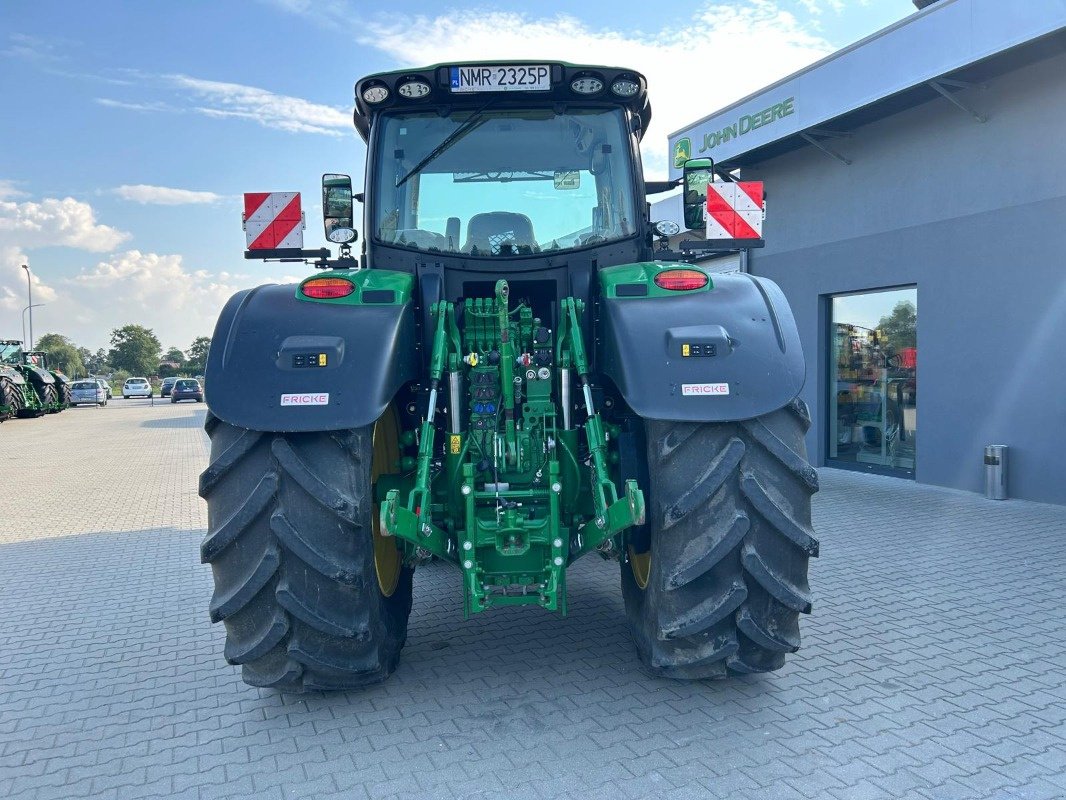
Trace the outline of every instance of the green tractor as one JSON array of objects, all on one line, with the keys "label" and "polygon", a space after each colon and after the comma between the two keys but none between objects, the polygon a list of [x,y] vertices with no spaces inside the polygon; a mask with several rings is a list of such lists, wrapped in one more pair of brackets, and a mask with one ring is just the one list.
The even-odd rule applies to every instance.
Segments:
[{"label": "green tractor", "polygon": [[[70,407],[71,399],[71,393],[70,380],[62,371],[50,369],[48,355],[42,351],[29,351],[23,353],[23,364],[48,413],[58,413]],[[49,392],[47,380],[48,375],[52,378],[51,390]]]},{"label": "green tractor", "polygon": [[58,413],[70,405],[69,379],[60,372],[52,372],[47,369],[47,355],[41,351],[23,352],[21,340],[0,340],[0,420],[14,416],[23,417],[33,417],[48,413]]},{"label": "green tractor", "polygon": [[[638,146],[651,118],[645,78],[632,70],[556,63],[442,65],[370,76],[356,83],[355,127],[368,144],[365,193],[354,195],[349,177],[331,174],[323,178],[324,228],[340,252],[291,248],[247,251],[246,258],[309,259],[322,271],[295,285],[265,285],[235,294],[220,315],[208,360],[210,463],[199,481],[210,519],[201,554],[214,573],[211,619],[226,624],[225,656],[249,684],[294,691],[358,687],[383,680],[394,670],[406,638],[414,568],[435,558],[459,570],[467,616],[509,606],[534,606],[567,613],[567,567],[589,552],[618,562],[626,614],[640,660],[653,675],[696,680],[779,669],[800,643],[799,615],[811,611],[807,560],[818,552],[809,514],[818,476],[806,460],[807,408],[798,397],[806,372],[793,314],[776,284],[748,274],[712,275],[689,262],[694,249],[737,249],[750,241],[684,242],[680,253],[667,248],[677,224],[650,220],[646,197],[678,183],[643,181]],[[701,220],[713,163],[687,163],[684,200]],[[363,203],[364,244],[354,256],[354,200]]]}]

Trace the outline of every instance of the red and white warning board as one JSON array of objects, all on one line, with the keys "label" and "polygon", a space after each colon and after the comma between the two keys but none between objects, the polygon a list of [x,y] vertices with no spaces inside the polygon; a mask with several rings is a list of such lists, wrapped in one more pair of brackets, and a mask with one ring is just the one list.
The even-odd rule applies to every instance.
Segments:
[{"label": "red and white warning board", "polygon": [[262,250],[295,248],[299,249],[303,247],[303,222],[299,192],[272,192],[268,193],[244,193],[244,225],[248,250]]},{"label": "red and white warning board", "polygon": [[764,186],[762,181],[733,182],[716,181],[708,183],[707,200],[706,239],[761,239],[763,218],[765,213]]}]

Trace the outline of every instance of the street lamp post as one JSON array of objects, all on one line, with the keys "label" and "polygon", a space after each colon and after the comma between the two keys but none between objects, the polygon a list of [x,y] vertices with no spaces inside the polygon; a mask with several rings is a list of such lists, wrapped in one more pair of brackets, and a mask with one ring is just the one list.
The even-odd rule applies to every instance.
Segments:
[{"label": "street lamp post", "polygon": [[22,267],[26,271],[27,279],[28,297],[29,323],[29,346],[28,350],[33,351],[33,332],[32,309],[34,305],[32,301],[32,283],[30,269],[27,265],[23,264]]},{"label": "street lamp post", "polygon": [[[45,303],[34,304],[26,307],[22,310],[22,332],[23,342],[26,343],[26,312],[32,309],[32,307],[39,307],[45,305]],[[31,347],[26,349],[32,349]]]}]

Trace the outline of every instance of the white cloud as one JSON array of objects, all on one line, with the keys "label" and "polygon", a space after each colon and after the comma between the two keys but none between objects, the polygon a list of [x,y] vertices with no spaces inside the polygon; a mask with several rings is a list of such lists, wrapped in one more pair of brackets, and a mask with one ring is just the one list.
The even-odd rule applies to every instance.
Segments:
[{"label": "white cloud", "polygon": [[[56,331],[89,348],[107,347],[110,331],[127,323],[142,324],[155,330],[164,344],[185,347],[197,336],[211,334],[225,300],[241,289],[272,282],[291,283],[300,278],[267,272],[237,273],[188,267],[180,254],[160,254],[133,249],[90,260],[76,251],[109,252],[128,239],[130,235],[97,222],[91,205],[69,198],[20,203],[0,202],[0,338],[21,337],[21,313],[27,302],[26,273],[20,265],[31,264],[34,302],[46,304],[35,311],[35,335]],[[33,248],[57,245],[72,248],[71,253],[34,264]],[[58,277],[49,269],[59,263],[79,270],[71,277]],[[164,187],[146,187],[165,192],[184,192]]]},{"label": "white cloud", "polygon": [[[404,64],[415,64],[500,59],[540,59],[629,66],[647,75],[654,119],[644,142],[645,169],[651,178],[666,176],[666,135],[832,52],[832,46],[772,0],[752,0],[746,3],[709,2],[688,18],[672,15],[673,24],[656,32],[625,32],[593,28],[574,17],[563,15],[547,18],[509,12],[459,11],[436,17],[418,16],[390,20],[372,19],[364,23],[356,34],[362,44],[379,49]],[[309,13],[295,0],[281,5],[296,13]]]},{"label": "white cloud", "polygon": [[0,179],[0,201],[13,200],[18,198],[25,197],[27,193],[17,188],[15,181],[8,179]]},{"label": "white cloud", "polygon": [[83,270],[73,278],[60,282],[58,288],[61,294],[79,306],[81,324],[71,334],[75,341],[99,341],[104,345],[112,329],[131,322],[151,328],[166,346],[172,343],[185,348],[196,336],[210,335],[224,303],[238,290],[270,282],[292,282],[300,279],[292,276],[237,273],[188,268],[180,254],[162,254],[129,250],[118,253]]},{"label": "white cloud", "polygon": [[[814,15],[820,15],[827,8],[838,14],[842,13],[845,9],[845,0],[796,0],[797,3],[804,8],[807,13]],[[859,4],[864,6],[868,4],[868,0],[859,0]]]},{"label": "white cloud", "polygon": [[96,252],[106,252],[112,250],[128,239],[130,235],[115,228],[97,223],[92,207],[88,204],[70,197],[61,199],[49,198],[39,202],[22,202],[0,201],[0,244],[8,243],[27,248],[46,246],[66,246]]},{"label": "white cloud", "polygon": [[181,111],[163,102],[156,102],[142,103],[121,101],[108,98],[95,98],[93,102],[106,107],[141,112],[160,112],[162,111],[173,112]]},{"label": "white cloud", "polygon": [[[0,339],[21,336],[21,319],[19,315],[28,303],[26,271],[20,267],[30,261],[25,251],[13,244],[6,244],[0,241],[0,309],[4,312],[0,317],[5,320],[5,327],[0,330]],[[31,279],[34,303],[47,303],[55,300],[57,295],[52,287],[43,283],[39,276],[31,270]]]},{"label": "white cloud", "polygon": [[126,100],[98,96],[94,101],[103,107],[146,113],[193,113],[215,118],[246,119],[267,128],[297,133],[309,133],[334,136],[355,135],[350,109],[344,107],[319,104],[302,98],[276,93],[264,88],[229,82],[210,80],[182,74],[161,75],[126,69],[121,72],[129,80],[113,80],[112,83],[154,87],[176,94],[167,100]]},{"label": "white cloud", "polygon": [[135,185],[123,185],[113,189],[113,193],[124,199],[144,204],[164,205],[209,204],[225,199],[222,195],[207,191],[201,191],[141,184]]},{"label": "white cloud", "polygon": [[[92,206],[69,197],[61,199],[50,198],[39,202],[24,202],[0,201],[0,309],[10,313],[3,314],[7,327],[2,336],[21,335],[21,322],[18,315],[27,303],[26,272],[20,268],[22,264],[34,265],[27,251],[41,246],[64,246],[94,252],[108,252],[129,238],[129,234],[96,222]],[[35,269],[31,269],[34,302],[52,304],[60,298],[53,282],[45,282]]]},{"label": "white cloud", "polygon": [[51,41],[39,37],[17,33],[8,34],[8,46],[0,52],[6,56],[34,62],[57,62],[63,60],[63,56],[56,52],[59,42]]},{"label": "white cloud", "polygon": [[354,130],[350,112],[343,108],[314,103],[305,99],[274,93],[262,88],[233,83],[207,80],[180,74],[163,76],[172,86],[190,92],[201,100],[201,104],[193,106],[191,110],[208,116],[248,119],[265,127],[300,133],[312,133],[339,136]]}]

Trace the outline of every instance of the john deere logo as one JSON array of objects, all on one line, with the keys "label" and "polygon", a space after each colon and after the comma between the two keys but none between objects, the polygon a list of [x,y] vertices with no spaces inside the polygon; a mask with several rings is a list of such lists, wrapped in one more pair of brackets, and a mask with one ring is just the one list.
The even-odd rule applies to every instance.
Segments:
[{"label": "john deere logo", "polygon": [[683,167],[685,162],[691,158],[692,147],[690,138],[684,137],[677,141],[674,147],[674,166],[679,169]]}]

